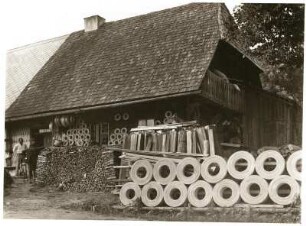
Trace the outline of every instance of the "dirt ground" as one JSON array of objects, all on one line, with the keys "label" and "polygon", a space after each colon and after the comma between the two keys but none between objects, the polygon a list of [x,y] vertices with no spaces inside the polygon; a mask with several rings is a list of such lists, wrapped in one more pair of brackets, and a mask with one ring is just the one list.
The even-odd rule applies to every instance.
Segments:
[{"label": "dirt ground", "polygon": [[288,212],[282,213],[263,213],[253,212],[248,209],[226,208],[221,211],[216,211],[212,209],[204,212],[195,212],[191,210],[177,211],[144,210],[139,207],[132,210],[128,208],[121,210],[116,210],[112,208],[112,204],[119,204],[118,197],[109,193],[87,193],[61,192],[51,187],[40,187],[30,184],[22,179],[15,180],[14,188],[5,191],[4,202],[4,219],[63,219],[86,220],[135,220],[190,221],[213,222],[247,222],[296,223],[300,223],[300,213],[289,208]]},{"label": "dirt ground", "polygon": [[120,216],[115,216],[105,215],[91,211],[85,211],[80,208],[72,208],[79,206],[83,203],[89,202],[88,200],[100,199],[103,200],[105,194],[101,193],[79,193],[61,192],[57,191],[53,188],[48,187],[40,188],[22,180],[24,179],[17,179],[13,187],[5,191],[4,202],[4,219],[66,219],[99,220],[103,219],[104,220],[120,219]]}]

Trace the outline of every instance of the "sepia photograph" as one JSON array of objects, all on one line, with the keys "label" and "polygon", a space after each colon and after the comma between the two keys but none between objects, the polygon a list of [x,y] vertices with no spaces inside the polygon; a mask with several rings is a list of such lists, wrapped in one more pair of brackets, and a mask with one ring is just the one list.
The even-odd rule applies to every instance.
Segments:
[{"label": "sepia photograph", "polygon": [[26,1],[17,7],[14,0],[6,5],[6,14],[16,18],[5,22],[8,28],[2,56],[5,60],[3,92],[3,168],[3,220],[29,219],[68,220],[95,220],[99,222],[130,221],[188,222],[209,223],[222,222],[303,224],[302,203],[302,181],[306,178],[302,174],[302,138],[305,4],[301,1],[291,2],[272,1],[264,3],[234,1],[216,2],[175,0],[167,1],[114,0],[62,1]]}]

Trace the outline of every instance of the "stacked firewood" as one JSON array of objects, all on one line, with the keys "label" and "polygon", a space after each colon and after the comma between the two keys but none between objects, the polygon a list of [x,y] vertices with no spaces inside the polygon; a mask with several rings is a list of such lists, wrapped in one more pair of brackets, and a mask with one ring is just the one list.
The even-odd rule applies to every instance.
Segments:
[{"label": "stacked firewood", "polygon": [[39,180],[49,185],[55,185],[64,190],[83,192],[90,191],[103,191],[112,189],[114,185],[111,179],[115,178],[115,172],[113,168],[113,153],[97,146],[90,147],[69,147],[51,148],[52,152],[51,157],[39,156],[39,162],[37,171],[39,175]]},{"label": "stacked firewood", "polygon": [[46,184],[48,182],[46,181],[52,179],[49,177],[50,173],[49,174],[51,155],[52,151],[48,148],[42,150],[38,156],[36,174],[37,175],[36,179],[38,183]]}]

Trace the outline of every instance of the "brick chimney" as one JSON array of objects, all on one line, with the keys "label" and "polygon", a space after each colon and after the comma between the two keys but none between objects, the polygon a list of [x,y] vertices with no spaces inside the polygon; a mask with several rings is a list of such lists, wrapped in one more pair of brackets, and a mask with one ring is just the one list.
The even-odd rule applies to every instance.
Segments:
[{"label": "brick chimney", "polygon": [[93,16],[92,16],[84,18],[84,22],[85,32],[94,31],[98,29],[103,23],[104,25],[105,19],[99,16],[100,15],[95,15]]}]

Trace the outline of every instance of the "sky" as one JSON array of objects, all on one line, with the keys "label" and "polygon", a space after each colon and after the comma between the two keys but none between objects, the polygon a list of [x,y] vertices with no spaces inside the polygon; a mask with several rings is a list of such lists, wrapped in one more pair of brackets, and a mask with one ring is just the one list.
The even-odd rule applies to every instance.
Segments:
[{"label": "sky", "polygon": [[[177,6],[194,2],[204,2],[195,0],[154,0],[149,2],[148,0],[91,0],[82,1],[62,0],[28,0],[24,1],[20,0],[7,0],[5,5],[3,18],[5,29],[5,48],[6,50],[43,40],[64,35],[79,30],[83,29],[83,18],[97,14],[103,17],[108,21],[112,21],[130,17]],[[236,3],[233,1],[227,1],[226,5],[231,11]]]},{"label": "sky", "polygon": [[[0,0],[0,7],[1,39],[5,41],[0,43],[5,51],[28,44],[68,34],[75,31],[83,29],[83,18],[93,15],[99,15],[103,17],[108,21],[113,21],[164,9],[194,2],[221,2],[216,0],[150,0],[71,0]],[[223,0],[231,13],[235,6],[242,2],[254,2],[254,0]],[[289,1],[280,1],[272,0],[268,2],[289,2]],[[292,2],[304,2],[301,0],[289,0]],[[257,2],[267,2],[262,0]]]}]

